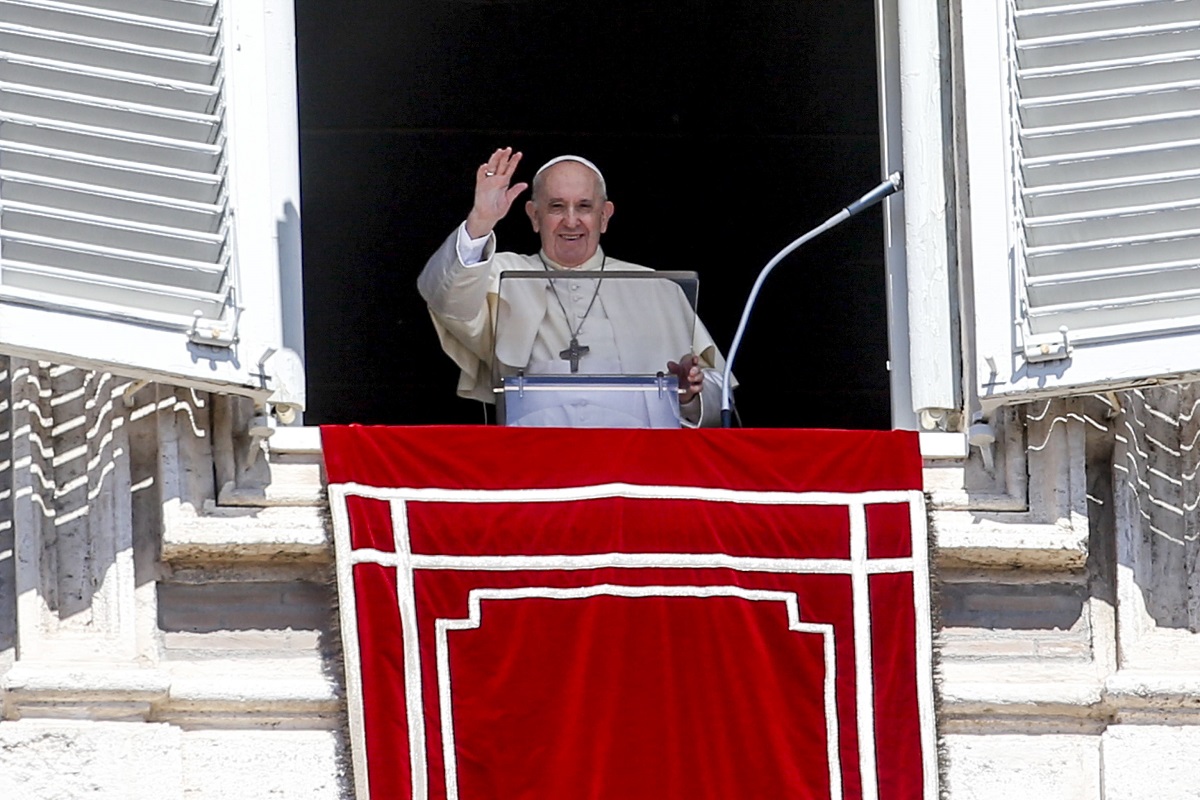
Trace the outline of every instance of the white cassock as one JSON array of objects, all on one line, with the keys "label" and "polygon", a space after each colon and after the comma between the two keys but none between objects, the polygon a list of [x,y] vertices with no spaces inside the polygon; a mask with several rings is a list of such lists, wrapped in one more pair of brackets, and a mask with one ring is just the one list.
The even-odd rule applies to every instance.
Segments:
[{"label": "white cassock", "polygon": [[[589,350],[579,363],[581,373],[650,375],[667,371],[667,362],[693,352],[699,356],[705,379],[699,397],[682,408],[685,425],[719,426],[723,357],[677,286],[667,281],[600,281],[598,291],[596,280],[505,281],[503,300],[500,296],[500,273],[517,271],[536,272],[562,268],[542,256],[495,252],[495,235],[487,236],[479,263],[464,263],[463,243],[468,241],[461,225],[427,262],[417,284],[429,307],[442,347],[460,368],[458,395],[493,403],[493,375],[569,373],[570,365],[560,354],[569,347],[572,331]],[[578,427],[646,427],[648,418],[646,400],[637,393],[608,392],[569,402],[549,402],[519,422],[523,425]],[[588,262],[567,271],[653,271],[648,268],[609,258],[600,249]]]}]

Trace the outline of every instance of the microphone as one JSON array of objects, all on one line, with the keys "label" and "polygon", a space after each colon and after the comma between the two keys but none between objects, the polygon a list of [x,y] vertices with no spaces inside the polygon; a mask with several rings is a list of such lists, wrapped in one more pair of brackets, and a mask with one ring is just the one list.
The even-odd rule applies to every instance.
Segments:
[{"label": "microphone", "polygon": [[752,307],[767,276],[785,257],[812,239],[900,190],[902,186],[902,172],[894,172],[876,187],[838,212],[820,225],[793,241],[776,254],[760,272],[753,286],[745,306],[727,357],[723,377],[721,413],[722,427],[731,427],[731,390],[730,386],[733,363],[741,343]]}]

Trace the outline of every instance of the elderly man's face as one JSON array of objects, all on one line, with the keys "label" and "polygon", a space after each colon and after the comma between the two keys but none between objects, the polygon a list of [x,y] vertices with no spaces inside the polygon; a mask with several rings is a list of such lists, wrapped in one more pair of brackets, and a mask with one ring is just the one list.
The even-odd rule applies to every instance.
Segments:
[{"label": "elderly man's face", "polygon": [[550,259],[565,267],[576,267],[588,260],[596,252],[601,235],[605,230],[615,207],[601,197],[598,179],[594,172],[578,162],[564,161],[549,168],[542,174],[538,191],[525,206],[534,230],[539,234],[543,250]]}]

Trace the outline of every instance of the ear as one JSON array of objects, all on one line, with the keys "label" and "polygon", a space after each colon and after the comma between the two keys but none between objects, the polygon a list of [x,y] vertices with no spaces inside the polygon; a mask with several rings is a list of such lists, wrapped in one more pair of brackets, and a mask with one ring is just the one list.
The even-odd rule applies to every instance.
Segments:
[{"label": "ear", "polygon": [[610,201],[606,201],[602,209],[600,224],[599,229],[601,233],[606,232],[609,220],[615,212],[615,205]]},{"label": "ear", "polygon": [[540,233],[539,224],[535,210],[534,201],[530,200],[525,203],[525,211],[531,222],[532,228],[535,233]]}]

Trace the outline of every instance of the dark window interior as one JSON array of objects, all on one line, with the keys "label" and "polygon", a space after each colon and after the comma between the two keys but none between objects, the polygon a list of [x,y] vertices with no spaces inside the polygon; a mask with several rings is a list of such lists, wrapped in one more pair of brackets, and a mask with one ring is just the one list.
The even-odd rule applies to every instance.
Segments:
[{"label": "dark window interior", "polygon": [[[455,398],[456,369],[441,351],[414,282],[425,260],[470,209],[474,170],[496,146],[511,145],[525,153],[522,179],[549,157],[566,152],[587,156],[604,169],[616,211],[603,246],[613,256],[662,269],[695,269],[701,274],[700,313],[719,344],[727,350],[755,274],[778,249],[876,184],[881,178],[873,0],[815,0],[562,3],[543,0],[338,0],[297,0],[301,132],[305,315],[310,423],[477,423],[483,419],[478,403]],[[877,208],[812,242],[775,271],[756,310],[736,365],[739,411],[746,426],[890,428],[882,218]],[[496,230],[501,248],[533,253],[537,242],[519,208]]]}]

